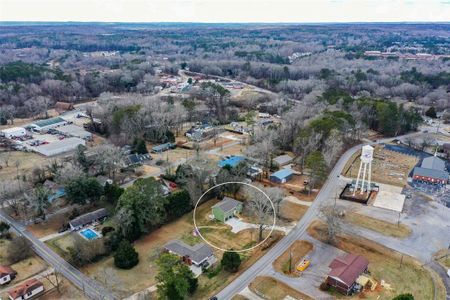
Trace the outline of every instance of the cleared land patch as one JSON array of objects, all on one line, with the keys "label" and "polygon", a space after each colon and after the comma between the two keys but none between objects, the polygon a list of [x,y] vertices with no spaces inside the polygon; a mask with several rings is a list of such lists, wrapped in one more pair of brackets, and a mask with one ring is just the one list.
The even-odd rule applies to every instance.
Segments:
[{"label": "cleared land patch", "polygon": [[403,224],[395,224],[367,216],[356,213],[351,212],[346,214],[345,220],[355,225],[374,231],[378,232],[385,235],[394,237],[399,238],[404,238],[408,237],[411,233],[411,229],[407,226]]},{"label": "cleared land patch", "polygon": [[[274,268],[277,272],[287,274],[285,275],[296,277],[300,275],[296,271],[296,267],[301,260],[314,248],[311,242],[301,240],[297,240],[280,256],[276,259],[273,263]],[[289,267],[289,266],[291,266],[291,271]]]},{"label": "cleared land patch", "polygon": [[263,276],[258,276],[249,286],[250,290],[251,290],[259,296],[269,300],[275,300],[284,299],[289,296],[295,299],[302,300],[314,300],[310,297],[279,281],[271,277]]},{"label": "cleared land patch", "polygon": [[[407,182],[408,174],[417,163],[417,158],[413,156],[410,156],[385,149],[383,146],[375,146],[373,163],[372,164],[372,181],[400,186],[404,186]],[[359,170],[361,151],[357,151],[350,159],[347,163],[343,171],[343,176],[351,178],[356,178]]]}]

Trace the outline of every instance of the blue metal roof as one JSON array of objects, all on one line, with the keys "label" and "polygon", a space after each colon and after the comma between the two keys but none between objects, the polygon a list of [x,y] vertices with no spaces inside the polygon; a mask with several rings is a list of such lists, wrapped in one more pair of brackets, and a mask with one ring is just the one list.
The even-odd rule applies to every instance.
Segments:
[{"label": "blue metal roof", "polygon": [[278,178],[279,179],[283,179],[295,173],[290,169],[286,168],[284,169],[282,169],[276,172],[271,174],[270,176],[273,176]]},{"label": "blue metal roof", "polygon": [[227,159],[219,161],[218,164],[219,167],[224,167],[227,165],[229,165],[231,167],[236,167],[239,163],[245,159],[244,157],[240,156],[234,156]]}]

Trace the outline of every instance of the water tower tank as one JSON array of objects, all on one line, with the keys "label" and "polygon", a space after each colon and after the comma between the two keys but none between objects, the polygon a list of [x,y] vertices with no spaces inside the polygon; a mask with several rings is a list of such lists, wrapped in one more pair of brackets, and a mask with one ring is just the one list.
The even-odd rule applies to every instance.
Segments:
[{"label": "water tower tank", "polygon": [[366,145],[362,147],[361,161],[365,163],[370,163],[373,159],[373,155],[374,149],[373,147],[369,145]]}]

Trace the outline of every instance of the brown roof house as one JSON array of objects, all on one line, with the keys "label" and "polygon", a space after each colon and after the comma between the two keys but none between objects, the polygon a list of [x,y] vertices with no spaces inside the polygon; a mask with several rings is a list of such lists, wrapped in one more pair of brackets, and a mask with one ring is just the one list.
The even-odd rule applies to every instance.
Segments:
[{"label": "brown roof house", "polygon": [[326,280],[327,284],[343,294],[347,295],[351,294],[354,288],[357,283],[356,282],[359,276],[368,271],[368,266],[369,262],[365,257],[355,254],[350,253],[340,257],[334,259],[329,266],[331,269]]},{"label": "brown roof house", "polygon": [[63,112],[74,110],[74,106],[73,103],[65,102],[56,102],[55,105],[55,110],[60,114],[65,113]]},{"label": "brown roof house", "polygon": [[33,278],[16,287],[9,291],[8,290],[9,298],[9,299],[14,300],[23,300],[31,298],[37,295],[42,293],[44,291],[44,287],[43,283],[38,280]]},{"label": "brown roof house", "polygon": [[2,285],[7,283],[14,279],[17,274],[17,273],[15,270],[8,266],[0,265],[0,284]]}]

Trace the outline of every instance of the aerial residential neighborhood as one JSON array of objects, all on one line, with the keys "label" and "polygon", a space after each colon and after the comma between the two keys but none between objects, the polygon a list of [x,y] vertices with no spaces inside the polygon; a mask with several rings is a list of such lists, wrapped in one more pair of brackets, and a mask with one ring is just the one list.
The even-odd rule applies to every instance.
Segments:
[{"label": "aerial residential neighborhood", "polygon": [[273,300],[357,300],[450,300],[450,24],[450,5],[444,1],[314,1],[134,0],[50,1],[0,0],[0,300],[50,299]]}]

